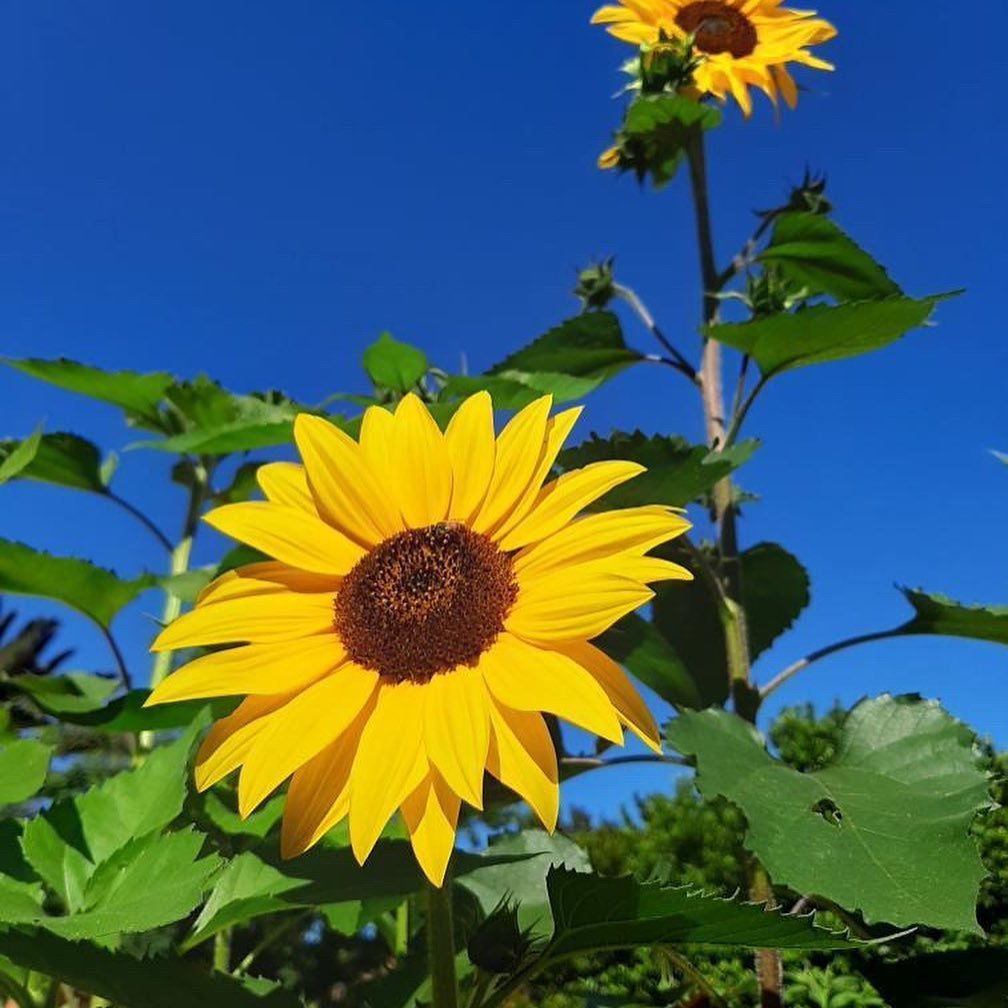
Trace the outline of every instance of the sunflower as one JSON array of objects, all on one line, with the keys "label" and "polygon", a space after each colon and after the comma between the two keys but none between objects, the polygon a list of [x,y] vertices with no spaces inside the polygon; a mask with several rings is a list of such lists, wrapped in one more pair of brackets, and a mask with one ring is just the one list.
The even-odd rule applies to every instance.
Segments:
[{"label": "sunflower", "polygon": [[812,12],[796,11],[780,6],[782,0],[620,0],[620,4],[601,7],[594,15],[591,23],[607,25],[611,35],[638,46],[655,44],[663,37],[682,40],[692,36],[695,50],[703,59],[693,75],[697,89],[723,100],[730,91],[747,117],[751,111],[750,85],[760,88],[776,104],[778,92],[792,109],[797,102],[797,87],[786,66],[792,62],[827,71],[834,67],[810,53],[807,48],[835,37],[835,27]]},{"label": "sunflower", "polygon": [[589,641],[652,597],[648,582],[691,578],[688,570],[646,553],[690,527],[676,510],[654,505],[575,516],[604,493],[644,471],[636,463],[605,460],[545,482],[580,410],[550,416],[551,398],[543,397],[517,413],[495,438],[491,397],[481,392],[462,402],[443,434],[420,399],[408,394],[393,412],[373,406],[362,417],[359,442],[320,416],[302,414],[295,419],[295,441],[304,465],[272,462],[257,471],[265,501],[223,505],[204,516],[210,526],[274,558],[225,573],[205,588],[194,609],[165,628],[151,647],[157,651],[240,643],[196,658],[159,684],[147,703],[243,695],[236,711],[213,725],[196,756],[196,786],[205,790],[239,767],[238,810],[245,817],[289,777],[280,841],[284,857],[299,855],[347,816],[353,852],[362,865],[395,810],[399,810],[421,867],[436,886],[443,882],[462,801],[482,809],[484,770],[526,800],[549,830],[555,827],[558,808],[558,763],[543,713],[551,713],[618,745],[626,727],[657,752],[661,748],[654,720],[620,667]]}]

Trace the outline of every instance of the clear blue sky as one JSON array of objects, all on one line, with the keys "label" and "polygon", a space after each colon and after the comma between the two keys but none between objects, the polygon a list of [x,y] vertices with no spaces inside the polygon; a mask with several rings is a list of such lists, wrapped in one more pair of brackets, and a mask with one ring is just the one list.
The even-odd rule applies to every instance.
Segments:
[{"label": "clear blue sky", "polygon": [[[209,373],[236,391],[278,387],[307,402],[363,387],[359,353],[381,328],[423,346],[442,366],[484,367],[571,313],[573,269],[593,256],[616,254],[619,272],[691,354],[698,285],[683,180],[657,195],[593,167],[619,114],[617,67],[628,51],[587,23],[591,4],[268,2],[264,0],[152,3],[6,0],[0,17],[0,354],[68,357],[111,368]],[[940,324],[879,354],[782,377],[752,414],[752,428],[766,443],[741,478],[764,501],[746,510],[744,543],[774,539],[796,552],[813,575],[813,606],[757,668],[764,679],[789,661],[840,636],[892,625],[907,612],[892,582],[926,586],[968,601],[1008,602],[1008,470],[986,452],[1008,444],[1005,332],[1003,322],[1006,142],[1002,122],[1007,8],[994,0],[977,0],[960,21],[912,1],[833,3],[821,9],[841,30],[825,52],[840,68],[834,75],[806,73],[799,110],[776,119],[764,104],[748,124],[733,109],[710,145],[719,252],[732,253],[748,232],[751,208],[772,205],[808,166],[828,172],[838,219],[915,295],[965,286],[969,295],[939,308]],[[991,645],[925,639],[884,643],[826,661],[779,693],[780,702],[916,690],[941,698],[954,713],[1008,745],[1008,650]],[[98,499],[22,483],[3,490],[0,532],[56,552],[79,551],[129,574],[160,561],[147,536]],[[696,404],[674,375],[637,369],[592,396],[580,432],[634,426],[700,437]],[[113,449],[132,439],[113,412],[2,371],[2,435],[24,435],[43,417],[49,430],[74,429]],[[174,526],[181,503],[176,489],[154,480],[165,460],[135,453],[124,458],[118,489]],[[631,788],[661,787],[666,773],[608,773],[570,786],[568,798],[610,808]],[[141,679],[155,598],[150,594],[123,616],[118,628]],[[64,635],[82,665],[107,661],[88,625],[68,616]],[[631,342],[648,349],[648,337],[627,320]],[[207,561],[221,545],[207,537],[198,554]]]}]

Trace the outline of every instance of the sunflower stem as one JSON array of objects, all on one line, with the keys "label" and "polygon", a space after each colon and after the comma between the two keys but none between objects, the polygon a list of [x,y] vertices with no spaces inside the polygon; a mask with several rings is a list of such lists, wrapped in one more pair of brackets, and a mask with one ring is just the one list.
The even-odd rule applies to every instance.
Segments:
[{"label": "sunflower stem", "polygon": [[427,891],[427,931],[429,963],[431,978],[433,1008],[458,1008],[458,990],[455,969],[455,960],[450,881],[447,877],[440,888],[428,882]]},{"label": "sunflower stem", "polygon": [[[726,477],[713,488],[713,516],[717,530],[719,578],[723,586],[723,605],[721,610],[733,707],[739,716],[755,723],[761,698],[750,683],[750,655],[737,532],[737,511],[732,478]],[[718,273],[714,251],[703,133],[698,129],[687,143],[686,150],[695,218],[702,287],[702,319],[706,327],[717,323],[719,310],[718,294],[733,273]],[[717,340],[705,336],[700,370],[701,390],[707,438],[712,450],[724,450],[736,434],[761,384],[727,424],[722,379],[722,348]],[[774,948],[756,951],[755,964],[762,1008],[781,1008],[782,974],[780,952]],[[752,899],[766,902],[773,899],[772,885],[764,868],[754,860],[749,869],[749,894]]]}]

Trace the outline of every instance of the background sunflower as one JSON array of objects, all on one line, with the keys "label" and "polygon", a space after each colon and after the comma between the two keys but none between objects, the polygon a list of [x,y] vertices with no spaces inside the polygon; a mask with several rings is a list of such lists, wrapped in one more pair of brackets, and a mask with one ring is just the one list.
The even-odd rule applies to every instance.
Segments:
[{"label": "background sunflower", "polygon": [[812,13],[782,7],[779,0],[620,0],[620,4],[601,7],[592,18],[592,23],[606,25],[611,35],[637,46],[655,44],[663,37],[680,40],[692,37],[695,50],[703,58],[693,74],[697,89],[723,100],[730,93],[748,117],[752,108],[749,86],[760,88],[776,105],[778,93],[791,108],[797,103],[797,88],[786,64],[796,63],[822,70],[833,70],[832,65],[813,55],[807,48],[835,37],[835,27]]}]

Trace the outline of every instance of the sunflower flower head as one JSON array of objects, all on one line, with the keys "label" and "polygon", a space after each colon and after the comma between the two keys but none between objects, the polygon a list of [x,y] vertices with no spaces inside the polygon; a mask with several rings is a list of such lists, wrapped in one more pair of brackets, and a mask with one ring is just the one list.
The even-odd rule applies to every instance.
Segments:
[{"label": "sunflower flower head", "polygon": [[792,109],[797,101],[797,87],[787,65],[795,63],[823,70],[832,70],[833,66],[811,53],[810,48],[837,35],[834,26],[810,12],[792,10],[781,6],[781,0],[622,0],[617,4],[604,6],[595,13],[591,23],[606,25],[609,32],[617,38],[640,47],[643,54],[668,52],[666,39],[691,47],[699,61],[692,72],[695,85],[702,94],[710,94],[723,101],[730,93],[747,117],[752,109],[750,86],[758,87],[776,104],[779,94]]},{"label": "sunflower flower head", "polygon": [[677,510],[654,506],[578,514],[608,491],[642,472],[641,465],[606,460],[546,481],[580,410],[550,416],[551,400],[543,397],[522,410],[495,436],[491,397],[481,392],[462,403],[443,433],[420,400],[408,394],[393,412],[378,406],[365,411],[358,441],[321,417],[302,414],[294,425],[301,464],[271,463],[258,469],[258,482],[267,500],[221,506],[205,516],[209,525],[273,558],[223,574],[205,589],[193,610],[163,629],[153,650],[235,645],[196,657],[157,686],[148,704],[223,696],[244,697],[235,711],[212,727],[196,756],[196,785],[204,790],[239,768],[238,805],[244,817],[289,778],[280,842],[285,857],[301,854],[345,818],[354,855],[363,863],[393,813],[400,813],[422,869],[440,885],[452,850],[461,801],[482,809],[485,771],[526,800],[547,828],[554,829],[558,808],[558,762],[543,713],[553,714],[616,744],[627,728],[657,752],[661,746],[654,720],[622,670],[589,641],[652,597],[652,582],[690,577],[689,571],[647,553],[689,527]]}]

